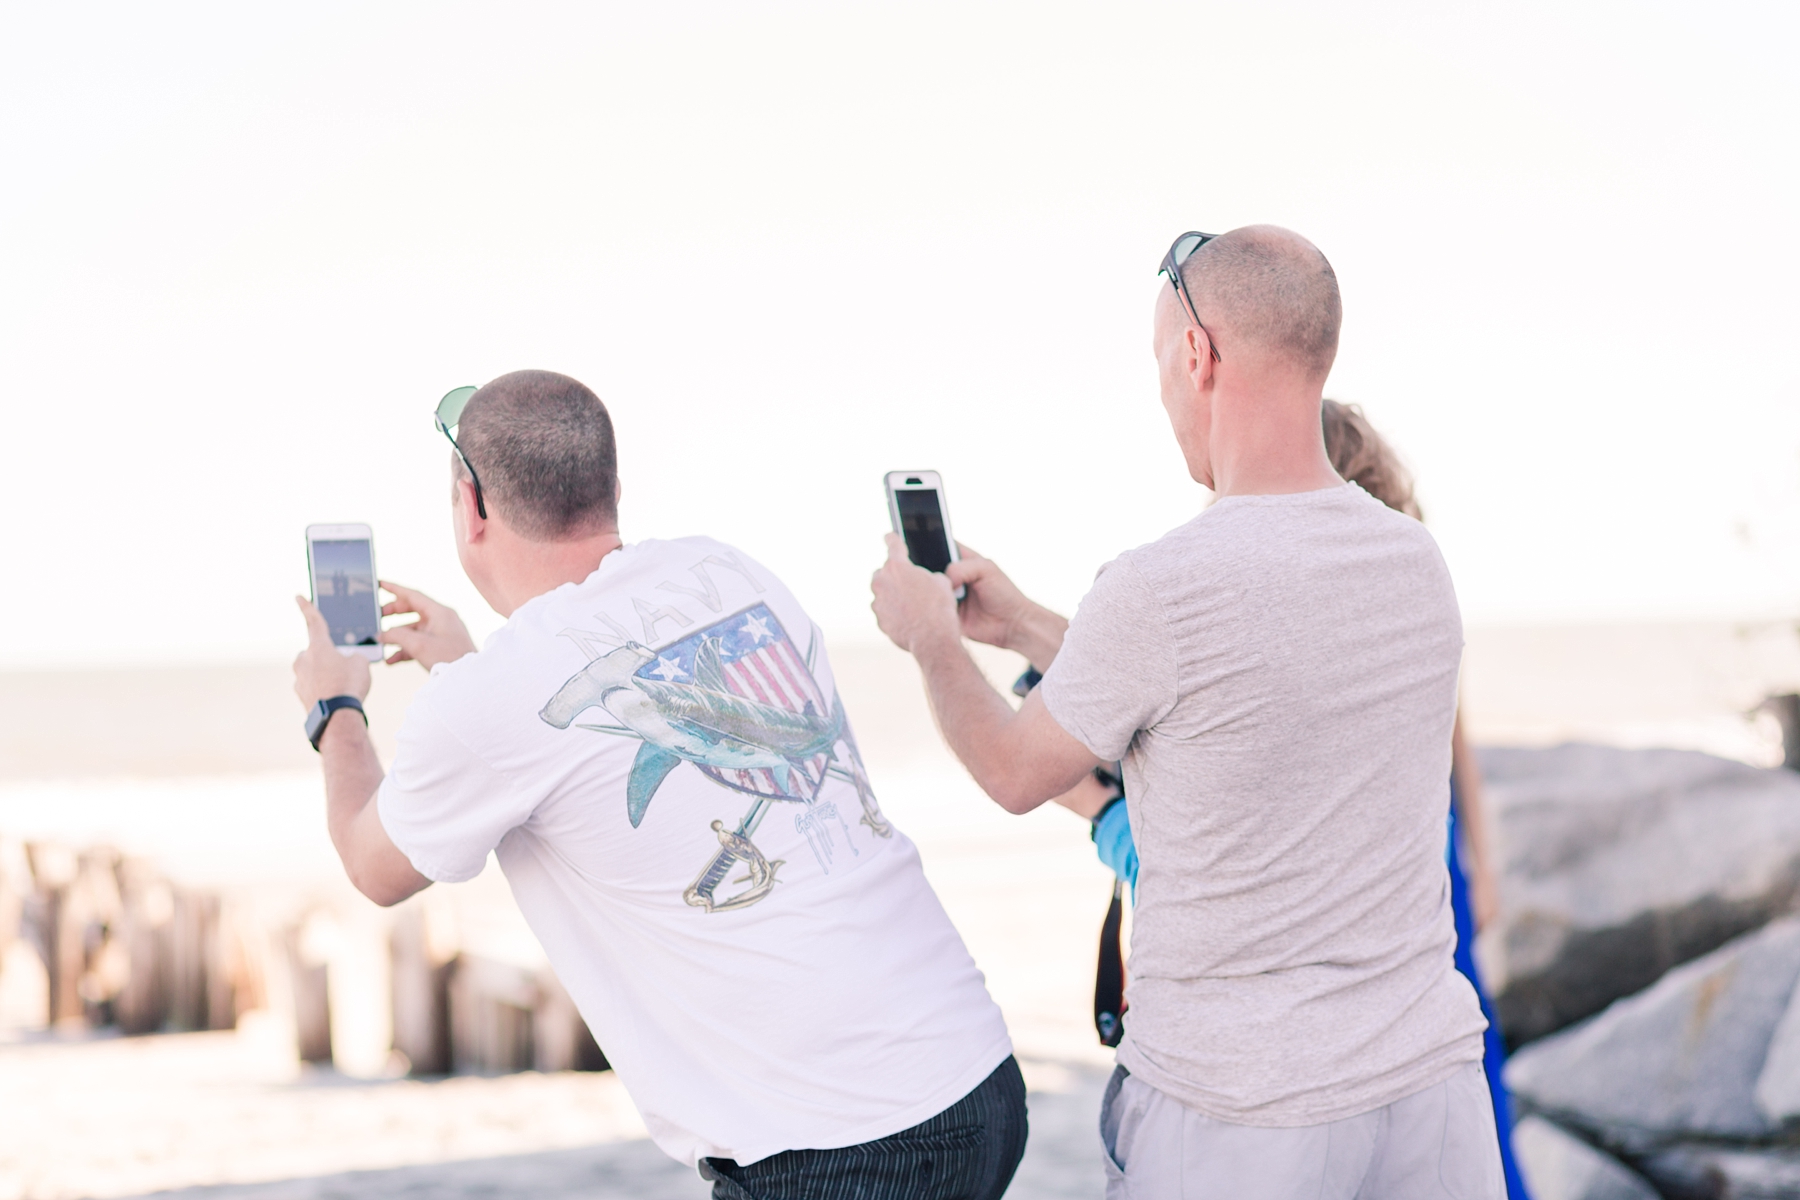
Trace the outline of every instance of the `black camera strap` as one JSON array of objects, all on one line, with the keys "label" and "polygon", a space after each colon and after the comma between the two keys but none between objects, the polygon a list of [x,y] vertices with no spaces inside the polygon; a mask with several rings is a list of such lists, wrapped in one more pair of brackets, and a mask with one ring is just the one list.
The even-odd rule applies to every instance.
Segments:
[{"label": "black camera strap", "polygon": [[1101,931],[1094,998],[1094,1020],[1101,1044],[1115,1048],[1123,1037],[1122,1019],[1127,1007],[1124,997],[1124,968],[1121,947],[1122,903],[1122,882],[1115,878],[1110,903]]}]

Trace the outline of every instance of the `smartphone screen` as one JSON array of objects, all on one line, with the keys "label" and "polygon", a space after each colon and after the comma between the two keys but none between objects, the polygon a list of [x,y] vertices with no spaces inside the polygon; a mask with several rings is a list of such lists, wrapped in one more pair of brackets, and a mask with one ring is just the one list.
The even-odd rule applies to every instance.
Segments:
[{"label": "smartphone screen", "polygon": [[319,539],[309,541],[315,603],[327,622],[333,643],[342,647],[376,647],[380,623],[371,541],[367,539]]},{"label": "smartphone screen", "polygon": [[944,572],[952,560],[938,491],[934,489],[895,490],[894,497],[900,519],[901,531],[910,559],[915,565],[934,572]]}]

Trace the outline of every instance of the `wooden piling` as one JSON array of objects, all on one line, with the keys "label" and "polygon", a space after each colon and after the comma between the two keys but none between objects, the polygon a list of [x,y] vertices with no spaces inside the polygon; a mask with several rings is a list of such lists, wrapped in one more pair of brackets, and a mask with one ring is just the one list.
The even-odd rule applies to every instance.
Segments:
[{"label": "wooden piling", "polygon": [[175,908],[174,890],[147,862],[126,858],[118,867],[122,905],[121,936],[128,962],[127,981],[115,1000],[114,1017],[123,1033],[144,1034],[161,1030],[169,1019],[173,976],[173,923]]},{"label": "wooden piling", "polygon": [[324,1064],[332,1063],[331,1023],[327,963],[305,935],[305,928],[303,924],[293,926],[284,931],[281,939],[285,953],[291,983],[294,1011],[297,1055],[302,1062]]},{"label": "wooden piling", "polygon": [[443,1075],[453,1070],[450,1018],[450,988],[456,956],[444,937],[434,937],[431,911],[421,902],[405,906],[397,915],[390,937],[394,1048],[406,1056],[414,1075]]},{"label": "wooden piling", "polygon": [[450,1003],[453,1065],[456,1070],[483,1073],[502,1073],[531,1069],[534,1061],[532,1024],[539,993],[534,973],[522,967],[464,953],[457,957],[450,987]]},{"label": "wooden piling", "polygon": [[48,980],[48,1016],[50,1024],[79,1019],[84,1016],[79,987],[83,967],[82,932],[74,910],[72,891],[80,867],[75,853],[58,843],[28,843],[27,852],[33,881],[36,933]]},{"label": "wooden piling", "polygon": [[537,974],[538,1000],[533,1013],[533,1064],[536,1070],[544,1072],[570,1070],[593,1071],[609,1069],[609,1064],[570,996],[550,970],[546,968]]}]

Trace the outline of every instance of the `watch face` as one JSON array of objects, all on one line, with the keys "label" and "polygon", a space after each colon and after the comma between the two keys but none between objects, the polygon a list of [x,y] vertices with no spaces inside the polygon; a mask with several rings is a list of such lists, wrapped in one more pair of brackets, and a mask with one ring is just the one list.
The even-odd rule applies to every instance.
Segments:
[{"label": "watch face", "polygon": [[309,712],[305,724],[305,733],[309,741],[317,748],[317,742],[329,714],[323,701],[318,701]]}]

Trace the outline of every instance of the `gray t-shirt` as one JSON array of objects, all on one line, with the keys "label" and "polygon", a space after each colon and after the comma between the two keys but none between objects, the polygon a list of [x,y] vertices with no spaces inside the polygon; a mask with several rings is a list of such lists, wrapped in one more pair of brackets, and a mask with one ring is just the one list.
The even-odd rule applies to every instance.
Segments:
[{"label": "gray t-shirt", "polygon": [[1370,1111],[1441,1081],[1482,1054],[1483,1019],[1473,990],[1453,966],[1454,936],[1445,853],[1451,746],[1462,638],[1459,612],[1447,568],[1426,528],[1349,484],[1309,493],[1223,497],[1190,523],[1109,563],[1081,604],[1040,690],[1054,719],[1101,759],[1121,759],[1140,864],[1121,1063],[1146,1082],[1209,1117],[1252,1126],[1320,1124]]}]

